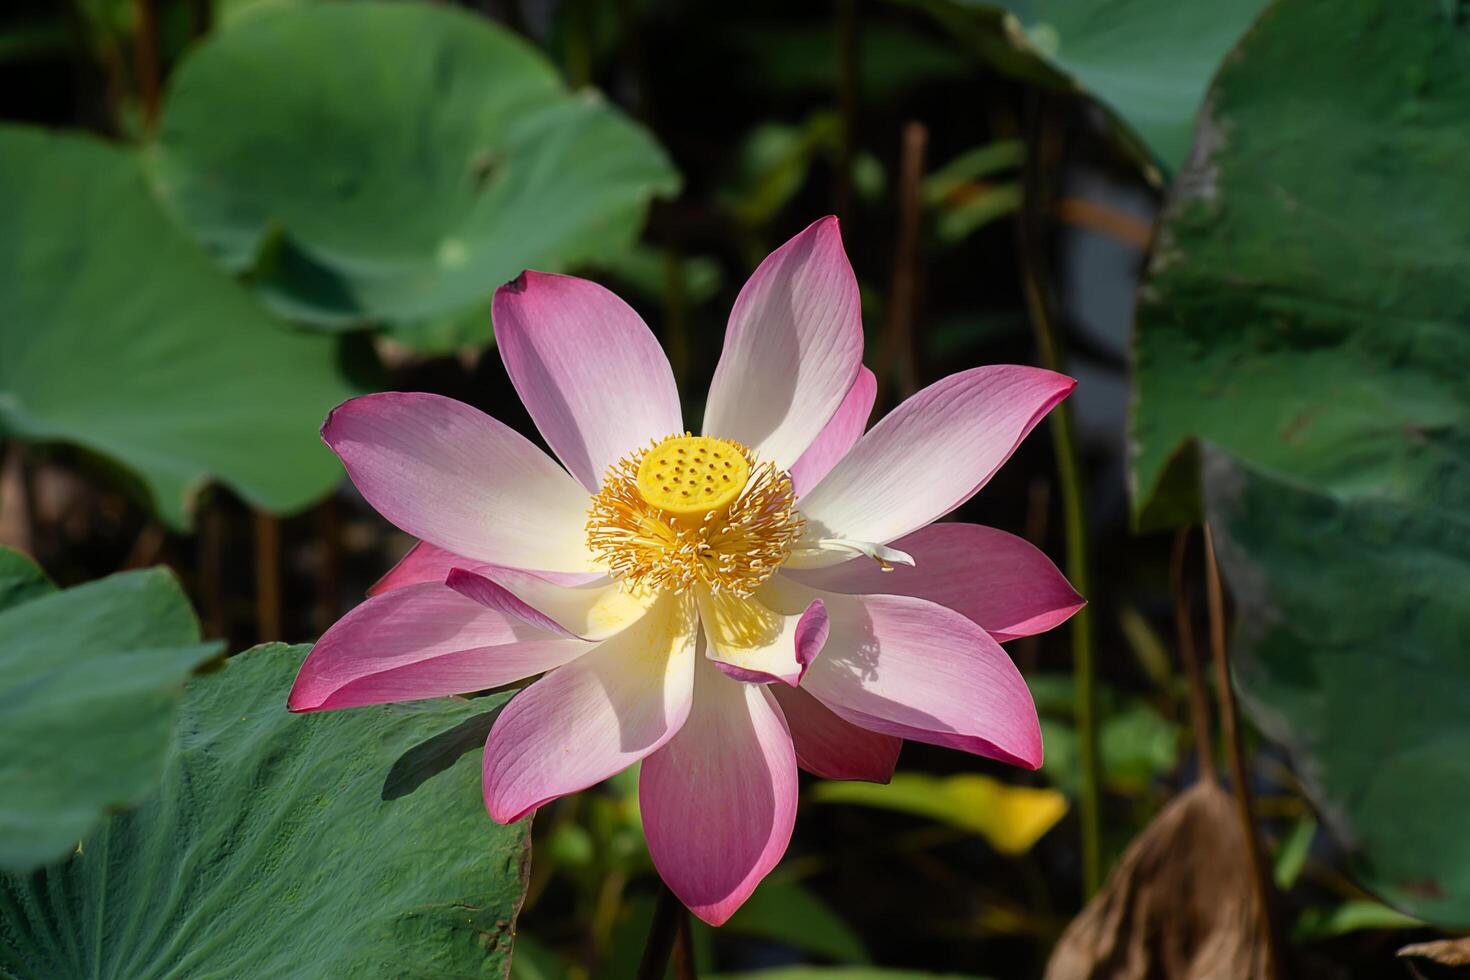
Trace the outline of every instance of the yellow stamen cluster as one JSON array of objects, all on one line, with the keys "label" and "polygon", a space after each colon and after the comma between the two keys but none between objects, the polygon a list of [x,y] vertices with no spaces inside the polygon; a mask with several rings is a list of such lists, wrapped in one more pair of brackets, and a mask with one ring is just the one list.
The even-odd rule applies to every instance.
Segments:
[{"label": "yellow stamen cluster", "polygon": [[791,478],[770,463],[757,463],[750,451],[739,443],[684,433],[652,443],[608,468],[601,490],[594,496],[586,524],[589,548],[613,575],[633,590],[657,589],[684,592],[700,584],[717,593],[750,594],[777,570],[802,532],[803,520],[796,510]]}]

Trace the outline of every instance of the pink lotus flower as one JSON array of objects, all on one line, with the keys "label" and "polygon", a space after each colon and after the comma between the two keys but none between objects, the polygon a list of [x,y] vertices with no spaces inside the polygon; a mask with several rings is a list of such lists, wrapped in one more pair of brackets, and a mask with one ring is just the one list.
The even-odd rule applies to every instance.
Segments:
[{"label": "pink lotus flower", "polygon": [[948,377],[917,394],[864,434],[877,385],[863,365],[858,288],[832,217],[812,225],[763,261],[735,302],[698,437],[685,432],[673,374],[655,339],[635,312],[602,286],[572,277],[528,272],[495,294],[496,339],[511,380],[561,467],[515,431],[463,403],[427,393],[382,393],[354,399],[333,411],[322,433],[367,501],[421,543],[310,651],[289,698],[292,711],[313,711],[477,691],[545,673],[501,711],[483,753],[484,799],[492,818],[506,824],[642,761],[639,801],[655,867],[679,898],[707,923],[722,924],[782,857],[794,826],[799,767],[826,778],[888,781],[904,738],[951,747],[1035,769],[1043,758],[1037,715],[1026,685],[999,643],[1061,623],[1083,603],[1050,561],[1022,539],[983,526],[931,523],[972,497],[1075,381],[1023,365],[981,367]]}]

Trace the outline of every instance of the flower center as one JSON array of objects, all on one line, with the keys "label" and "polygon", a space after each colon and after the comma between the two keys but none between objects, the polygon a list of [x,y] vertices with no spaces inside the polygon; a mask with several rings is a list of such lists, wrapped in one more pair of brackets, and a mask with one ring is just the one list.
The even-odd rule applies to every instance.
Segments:
[{"label": "flower center", "polygon": [[636,483],[639,494],[649,505],[680,517],[699,516],[728,507],[740,494],[749,480],[752,466],[741,446],[728,441],[702,436],[669,437],[643,454],[637,468]]},{"label": "flower center", "polygon": [[631,588],[684,591],[700,584],[714,591],[748,595],[771,576],[787,556],[802,530],[790,477],[770,463],[759,463],[747,448],[734,441],[684,434],[672,435],[611,465],[589,511],[587,526],[589,548],[611,573]]}]

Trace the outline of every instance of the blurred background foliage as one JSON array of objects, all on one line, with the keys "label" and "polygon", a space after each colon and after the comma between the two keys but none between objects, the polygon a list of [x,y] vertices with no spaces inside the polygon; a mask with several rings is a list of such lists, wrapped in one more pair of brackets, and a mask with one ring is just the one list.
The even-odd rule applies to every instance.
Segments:
[{"label": "blurred background foliage", "polygon": [[[1362,978],[1409,974],[1395,950],[1416,941],[1423,976],[1454,958],[1439,943],[1470,920],[1470,384],[1470,15],[1455,0],[1010,0],[846,0],[688,5],[659,0],[14,0],[0,14],[0,506],[0,550],[0,868],[0,972],[19,977],[208,975],[510,975],[525,980],[635,977],[657,900],[631,773],[544,809],[531,827],[496,828],[479,808],[477,750],[506,695],[300,718],[283,713],[287,686],[309,642],[410,545],[363,505],[314,434],[328,408],[362,390],[432,390],[466,400],[536,437],[495,356],[490,293],[526,266],[605,281],[642,312],[667,349],[687,405],[701,403],[734,294],[759,259],[819,214],[837,213],[859,280],[881,412],[937,377],[983,362],[1048,363],[1080,378],[1071,403],[957,516],[1019,532],[1058,558],[1091,605],[1057,632],[1009,644],[1038,701],[1048,758],[1035,775],[911,743],[890,786],[809,782],[788,857],[723,930],[695,925],[687,945],[700,974],[786,980],[1187,975],[1263,975]],[[1211,588],[1212,552],[1192,527],[1208,520],[1230,601]]]}]

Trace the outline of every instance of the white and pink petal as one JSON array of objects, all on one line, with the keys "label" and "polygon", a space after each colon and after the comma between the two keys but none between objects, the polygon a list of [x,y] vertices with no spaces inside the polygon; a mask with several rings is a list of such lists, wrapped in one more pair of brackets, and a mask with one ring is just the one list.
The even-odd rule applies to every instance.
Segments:
[{"label": "white and pink petal", "polygon": [[607,468],[632,451],[683,429],[679,398],[671,368],[658,343],[637,313],[615,294],[595,283],[574,277],[528,271],[496,291],[492,309],[497,345],[513,385],[551,450],[586,489],[595,493]]},{"label": "white and pink petal", "polygon": [[965,502],[988,481],[1037,423],[1076,386],[1073,379],[1042,369],[1008,364],[976,368],[947,377],[906,400],[865,435],[800,502],[807,525],[806,535],[790,560],[791,567],[819,567],[847,560],[852,549],[827,547],[824,540],[885,544],[928,524]]},{"label": "white and pink petal", "polygon": [[830,216],[816,222],[765,258],[742,289],[731,312],[721,357],[711,383],[704,419],[704,432],[712,436],[740,441],[783,470],[789,470],[823,430],[852,388],[861,366],[863,337],[858,284],[843,249],[837,220]]},{"label": "white and pink petal", "polygon": [[639,795],[644,829],[653,863],[674,894],[700,918],[711,925],[720,926],[734,913],[785,854],[794,825],[798,791],[796,756],[782,712],[766,686],[736,682],[719,673],[712,664],[701,662],[696,671],[695,704],[683,729],[661,749],[644,760],[640,775]]},{"label": "white and pink petal", "polygon": [[335,408],[322,428],[322,438],[339,455],[356,487],[380,514],[407,533],[476,562],[562,572],[595,571],[585,540],[584,522],[589,501],[587,491],[523,436],[467,404],[429,393],[389,393],[361,396]]},{"label": "white and pink petal", "polygon": [[817,484],[852,447],[864,433],[876,399],[877,384],[875,374],[866,367],[861,367],[857,378],[834,414],[813,442],[789,470],[795,493],[799,497]]},{"label": "white and pink petal", "polygon": [[769,583],[753,597],[700,589],[695,593],[706,643],[706,655],[728,677],[754,683],[780,682],[795,687],[826,641],[828,628],[826,611],[821,599],[802,599],[776,582]]},{"label": "white and pink petal", "polygon": [[906,596],[848,596],[812,590],[828,607],[832,627],[825,649],[809,668],[801,687],[847,722],[876,732],[958,749],[1035,770],[1042,763],[1042,742],[1036,710],[1027,685],[1003,648],[984,630],[959,613],[925,600]]},{"label": "white and pink petal", "polygon": [[484,748],[483,785],[486,808],[495,821],[509,824],[555,798],[587,788],[627,768],[667,743],[683,726],[691,705],[697,641],[692,603],[668,594],[631,626],[599,644],[586,656],[548,674],[516,696],[497,718]]},{"label": "white and pink petal", "polygon": [[951,608],[978,624],[1000,642],[1044,632],[1065,621],[1086,603],[1044,553],[1020,537],[992,528],[966,523],[937,523],[892,541],[892,546],[912,557],[912,565],[893,565],[886,571],[877,562],[861,558],[822,568],[788,570],[790,578],[821,590],[857,595],[880,594],[915,596]]},{"label": "white and pink petal", "polygon": [[337,622],[313,647],[300,670],[287,702],[291,711],[305,712],[461,694],[508,684],[565,664],[593,650],[592,644],[537,630],[518,620],[489,610],[441,584],[427,582],[398,588],[368,600]]},{"label": "white and pink petal", "polygon": [[587,640],[601,640],[618,633],[644,614],[654,601],[654,595],[636,596],[626,591],[617,583],[605,577],[581,585],[563,585],[539,575],[518,570],[484,566],[476,570],[453,568],[445,580],[449,587],[482,604],[551,632]]}]

